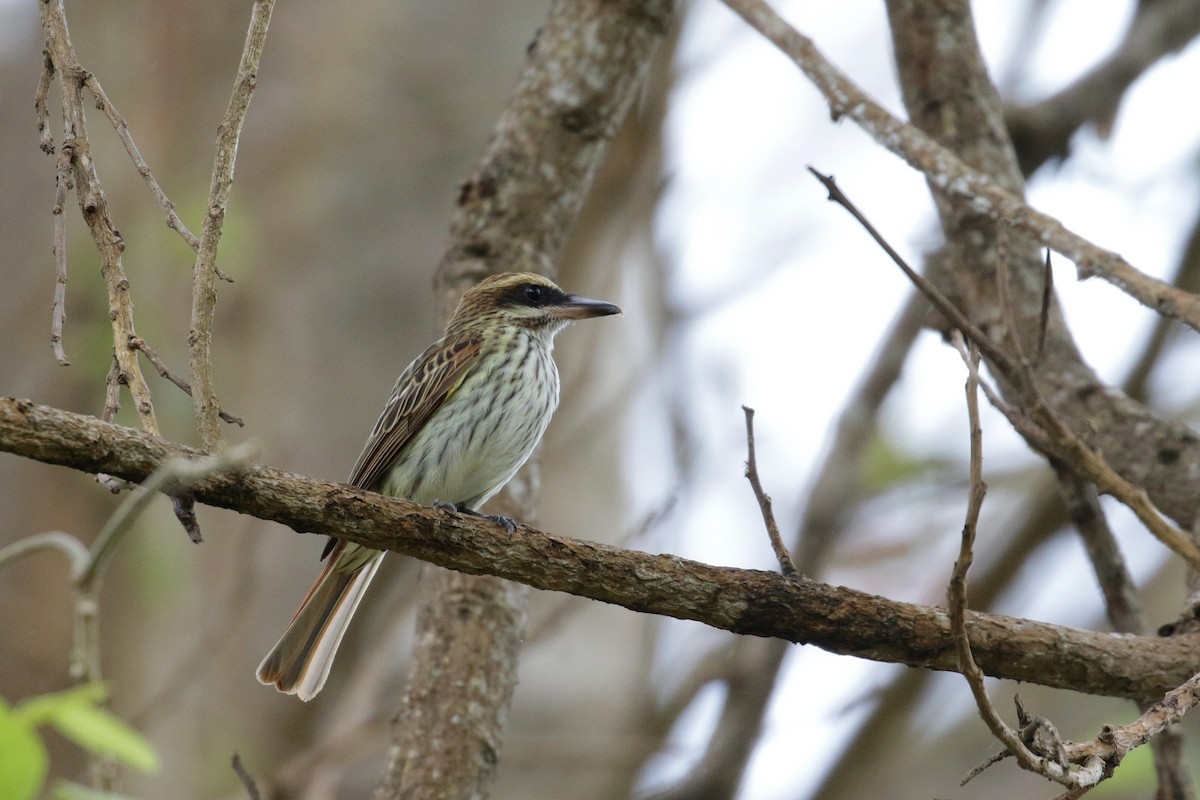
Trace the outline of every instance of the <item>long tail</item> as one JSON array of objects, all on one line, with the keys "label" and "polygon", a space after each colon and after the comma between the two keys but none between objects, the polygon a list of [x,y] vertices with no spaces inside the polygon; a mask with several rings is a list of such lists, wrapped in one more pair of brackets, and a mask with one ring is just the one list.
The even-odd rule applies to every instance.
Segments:
[{"label": "long tail", "polygon": [[264,684],[273,684],[282,692],[297,695],[303,702],[312,699],[324,685],[339,645],[353,615],[385,553],[343,541],[339,541],[329,556],[325,568],[318,577],[286,630],[258,667],[257,679]]}]

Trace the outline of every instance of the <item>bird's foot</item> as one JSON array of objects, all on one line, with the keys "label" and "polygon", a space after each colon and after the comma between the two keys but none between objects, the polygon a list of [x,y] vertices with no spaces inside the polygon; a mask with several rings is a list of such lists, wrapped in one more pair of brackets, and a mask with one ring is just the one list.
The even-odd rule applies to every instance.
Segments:
[{"label": "bird's foot", "polygon": [[516,530],[517,523],[514,519],[505,515],[483,515],[485,518],[502,525],[505,529],[508,537],[511,540]]},{"label": "bird's foot", "polygon": [[510,517],[503,515],[484,514],[473,509],[453,503],[441,501],[435,501],[431,504],[436,508],[464,514],[478,518],[489,520],[504,527],[510,540],[515,533],[517,525],[516,521]]}]

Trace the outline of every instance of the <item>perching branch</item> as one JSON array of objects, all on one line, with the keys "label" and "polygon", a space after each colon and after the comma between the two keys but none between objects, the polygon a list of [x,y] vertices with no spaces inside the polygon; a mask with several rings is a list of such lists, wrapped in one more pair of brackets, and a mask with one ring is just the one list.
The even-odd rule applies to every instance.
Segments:
[{"label": "perching branch", "polygon": [[[344,485],[309,479],[257,464],[231,474],[200,479],[192,487],[197,501],[279,522],[294,529],[339,537],[378,549],[387,549],[466,573],[495,575],[543,589],[565,592],[642,612],[693,620],[732,632],[812,644],[835,653],[938,670],[957,671],[945,610],[894,601],[812,581],[792,581],[772,572],[716,567],[669,555],[655,555],[569,538],[520,525],[512,539],[499,534],[491,522],[388,498]],[[968,613],[968,629],[977,663],[990,675],[1091,693],[1134,698],[1155,697],[1180,685],[1194,674],[1194,645],[1190,637],[1123,637],[996,615]],[[141,481],[171,457],[201,457],[199,452],[129,428],[22,400],[0,398],[0,450],[49,463]]]}]

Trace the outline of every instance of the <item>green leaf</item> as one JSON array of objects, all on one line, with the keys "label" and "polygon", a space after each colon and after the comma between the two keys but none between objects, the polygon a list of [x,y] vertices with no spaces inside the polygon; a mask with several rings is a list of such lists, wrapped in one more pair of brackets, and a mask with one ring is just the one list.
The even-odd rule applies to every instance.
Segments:
[{"label": "green leaf", "polygon": [[79,784],[66,781],[60,781],[55,784],[52,796],[54,800],[135,800],[135,798],[124,794],[104,791],[92,788]]},{"label": "green leaf", "polygon": [[95,683],[78,686],[59,692],[42,695],[25,700],[14,709],[14,714],[29,727],[46,724],[54,727],[80,747],[94,754],[110,756],[127,765],[144,772],[156,772],[159,768],[159,759],[151,744],[136,731],[106,709],[98,705],[107,696],[103,684]]},{"label": "green leaf", "polygon": [[108,755],[129,766],[144,772],[157,772],[160,767],[159,759],[153,747],[142,735],[106,709],[94,705],[80,703],[63,706],[50,723],[65,736],[87,751],[100,755]]},{"label": "green leaf", "polygon": [[25,723],[14,713],[4,701],[0,699],[0,797],[16,800],[31,800],[36,797],[45,779],[48,768],[48,754],[44,745],[32,726]]},{"label": "green leaf", "polygon": [[102,683],[88,683],[58,692],[44,694],[25,699],[16,706],[13,713],[21,720],[32,728],[40,725],[49,724],[68,706],[84,704],[93,706],[107,698],[106,689]]}]

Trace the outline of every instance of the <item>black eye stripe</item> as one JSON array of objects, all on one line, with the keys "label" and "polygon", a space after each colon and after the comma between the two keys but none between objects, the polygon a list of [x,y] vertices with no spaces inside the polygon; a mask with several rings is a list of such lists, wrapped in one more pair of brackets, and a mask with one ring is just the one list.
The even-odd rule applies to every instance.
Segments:
[{"label": "black eye stripe", "polygon": [[513,287],[508,294],[509,303],[536,308],[555,305],[564,301],[565,295],[554,287],[532,283],[527,283]]}]

